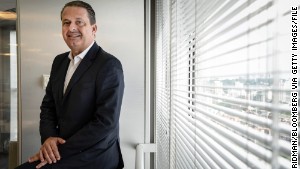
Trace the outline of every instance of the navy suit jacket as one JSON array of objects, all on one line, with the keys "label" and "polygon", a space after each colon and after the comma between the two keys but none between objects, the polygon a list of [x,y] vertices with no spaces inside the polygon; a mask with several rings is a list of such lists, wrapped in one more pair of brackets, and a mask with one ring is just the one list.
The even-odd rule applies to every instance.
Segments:
[{"label": "navy suit jacket", "polygon": [[48,137],[60,137],[66,140],[66,143],[59,145],[59,151],[62,158],[58,163],[52,164],[52,168],[67,169],[75,168],[94,169],[110,169],[123,168],[123,161],[119,141],[119,122],[120,112],[124,88],[124,82],[122,66],[119,60],[99,47],[95,42],[77,68],[72,77],[64,94],[63,91],[65,78],[69,63],[68,52],[58,55],[54,60],[52,66],[49,82],[46,88],[46,93],[41,104],[40,127],[41,142],[43,143]]}]

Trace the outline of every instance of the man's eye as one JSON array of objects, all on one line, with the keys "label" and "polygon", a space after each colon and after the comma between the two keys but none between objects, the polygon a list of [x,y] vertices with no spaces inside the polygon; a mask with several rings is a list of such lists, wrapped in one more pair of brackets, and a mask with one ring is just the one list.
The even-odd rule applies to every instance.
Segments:
[{"label": "man's eye", "polygon": [[71,23],[69,22],[63,22],[63,25],[69,25]]},{"label": "man's eye", "polygon": [[80,26],[84,25],[84,22],[82,21],[76,21],[76,24]]}]

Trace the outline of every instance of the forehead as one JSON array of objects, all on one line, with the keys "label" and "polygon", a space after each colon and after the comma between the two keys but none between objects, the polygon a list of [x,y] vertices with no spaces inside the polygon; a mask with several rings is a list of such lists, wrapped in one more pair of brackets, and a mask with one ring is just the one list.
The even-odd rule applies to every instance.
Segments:
[{"label": "forehead", "polygon": [[82,7],[67,7],[63,10],[62,15],[62,20],[69,19],[69,20],[74,19],[88,19],[88,13],[86,9]]}]

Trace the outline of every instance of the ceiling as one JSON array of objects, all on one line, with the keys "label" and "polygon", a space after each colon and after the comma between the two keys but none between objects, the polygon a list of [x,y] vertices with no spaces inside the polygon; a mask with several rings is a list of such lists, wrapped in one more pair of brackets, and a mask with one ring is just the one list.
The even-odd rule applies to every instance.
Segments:
[{"label": "ceiling", "polygon": [[[11,19],[12,15],[14,15],[13,17],[15,18],[16,4],[16,0],[0,0],[0,28],[5,27],[15,27],[16,23],[15,19],[13,19]],[[5,13],[5,11],[9,12],[10,13]]]},{"label": "ceiling", "polygon": [[16,8],[16,0],[0,0],[0,11],[5,11],[9,10],[13,8]]}]

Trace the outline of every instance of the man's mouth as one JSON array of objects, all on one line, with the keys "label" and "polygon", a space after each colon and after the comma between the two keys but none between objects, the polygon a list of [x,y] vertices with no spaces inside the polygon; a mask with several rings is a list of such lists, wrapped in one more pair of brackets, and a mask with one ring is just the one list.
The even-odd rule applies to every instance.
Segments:
[{"label": "man's mouth", "polygon": [[67,37],[70,38],[77,38],[81,36],[81,34],[67,34]]}]

